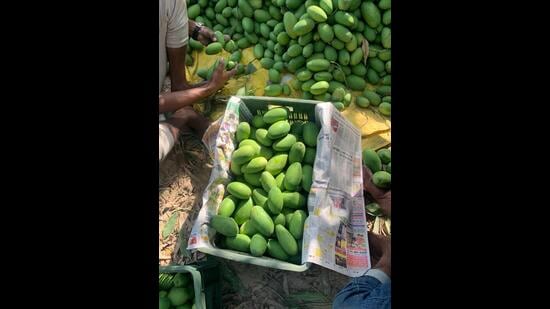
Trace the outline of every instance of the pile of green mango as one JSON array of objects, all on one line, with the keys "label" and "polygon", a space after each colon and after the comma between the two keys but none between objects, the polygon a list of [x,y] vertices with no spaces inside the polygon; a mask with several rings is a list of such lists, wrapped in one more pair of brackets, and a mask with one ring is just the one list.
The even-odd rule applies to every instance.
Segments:
[{"label": "pile of green mango", "polygon": [[[363,165],[367,167],[372,173],[372,183],[380,189],[387,190],[391,188],[391,150],[386,148],[379,149],[377,152],[372,149],[366,148],[363,151]],[[375,217],[383,216],[382,210],[376,201],[365,205],[365,209],[366,213]]]},{"label": "pile of green mango", "polygon": [[[263,68],[269,70],[269,83],[263,91],[266,96],[290,95],[290,87],[302,93],[302,98],[333,102],[340,111],[352,103],[351,91],[364,91],[368,82],[376,88],[372,92],[381,98],[374,100],[372,94],[364,94],[356,98],[356,104],[361,107],[376,106],[382,114],[389,116],[391,112],[391,0],[240,0],[188,0],[188,14],[190,19],[203,23],[218,33],[216,37],[226,35],[231,39],[210,44],[206,49],[207,54],[215,54],[224,49],[238,56],[240,49],[252,47],[254,54]],[[296,74],[296,79],[289,85],[281,84],[281,75],[284,71]],[[368,41],[369,48],[368,59],[364,59],[364,40]],[[190,40],[192,48],[202,49],[204,46]]]},{"label": "pile of green mango", "polygon": [[362,152],[363,163],[373,174],[372,181],[376,186],[382,189],[391,189],[391,149],[383,148],[376,151],[366,148]]},{"label": "pile of green mango", "polygon": [[173,274],[161,273],[159,276],[159,309],[195,309],[194,300],[194,296],[193,279],[189,273],[179,273]]},{"label": "pile of green mango", "polygon": [[301,248],[304,225],[307,215],[307,199],[312,183],[313,171],[319,127],[313,122],[289,121],[289,111],[282,107],[277,107],[253,118],[250,123],[243,121],[239,123],[236,133],[236,141],[238,145],[232,155],[230,166],[232,181],[225,186],[227,194],[220,204],[216,215],[210,220],[210,225],[221,236],[216,243],[220,247],[245,252],[257,257],[268,255],[277,259],[301,265]]},{"label": "pile of green mango", "polygon": [[[362,155],[363,163],[373,174],[371,181],[379,188],[386,190],[391,189],[391,150],[384,148],[377,151],[367,148],[363,150]],[[383,216],[382,210],[378,203],[374,202],[365,205],[366,213],[374,217]]]}]

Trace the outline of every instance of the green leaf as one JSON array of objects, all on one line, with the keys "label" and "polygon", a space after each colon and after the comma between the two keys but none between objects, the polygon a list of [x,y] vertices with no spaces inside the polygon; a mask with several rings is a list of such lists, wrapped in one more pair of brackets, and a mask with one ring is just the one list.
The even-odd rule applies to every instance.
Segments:
[{"label": "green leaf", "polygon": [[179,212],[175,212],[168,220],[162,231],[162,236],[163,238],[167,238],[172,232],[174,230],[175,226],[178,216]]},{"label": "green leaf", "polygon": [[378,204],[376,203],[371,203],[365,206],[365,208],[368,215],[375,216],[375,217],[382,216],[382,210]]}]

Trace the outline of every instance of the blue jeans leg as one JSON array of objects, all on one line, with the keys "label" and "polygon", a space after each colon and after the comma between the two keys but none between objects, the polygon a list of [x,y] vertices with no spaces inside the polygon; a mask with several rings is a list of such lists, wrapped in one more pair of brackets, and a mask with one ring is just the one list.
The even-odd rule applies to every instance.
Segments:
[{"label": "blue jeans leg", "polygon": [[387,309],[391,308],[391,281],[383,284],[376,278],[369,276],[361,276],[363,277],[353,278],[350,283],[337,294],[332,305],[333,309],[353,309],[357,308],[378,309]]}]

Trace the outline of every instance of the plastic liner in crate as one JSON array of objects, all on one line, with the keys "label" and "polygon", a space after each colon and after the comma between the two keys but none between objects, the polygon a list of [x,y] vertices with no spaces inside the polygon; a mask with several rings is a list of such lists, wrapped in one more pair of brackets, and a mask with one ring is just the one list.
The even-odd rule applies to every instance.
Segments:
[{"label": "plastic liner in crate", "polygon": [[306,271],[310,266],[310,262],[299,265],[265,256],[261,257],[255,257],[249,254],[228,249],[219,249],[214,243],[215,231],[206,224],[217,211],[218,207],[224,196],[226,184],[230,182],[232,177],[229,169],[230,157],[235,148],[235,141],[236,127],[240,121],[251,121],[254,115],[262,115],[272,106],[284,106],[290,109],[289,121],[315,121],[315,105],[322,102],[318,101],[285,98],[245,96],[241,97],[231,97],[228,102],[225,113],[220,121],[217,135],[207,143],[207,147],[211,152],[210,154],[214,161],[214,165],[208,185],[203,195],[203,205],[200,211],[188,241],[188,249],[196,249],[202,252],[235,261],[284,270],[299,272]]},{"label": "plastic liner in crate", "polygon": [[218,262],[214,259],[210,259],[207,261],[199,264],[179,265],[159,266],[159,273],[167,273],[171,274],[180,273],[190,273],[193,279],[193,286],[195,295],[194,299],[195,309],[217,309],[221,308],[221,280]]}]

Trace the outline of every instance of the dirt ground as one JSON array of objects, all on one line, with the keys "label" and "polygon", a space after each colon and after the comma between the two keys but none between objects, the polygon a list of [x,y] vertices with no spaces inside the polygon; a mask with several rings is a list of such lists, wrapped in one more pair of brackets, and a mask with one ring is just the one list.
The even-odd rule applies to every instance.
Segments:
[{"label": "dirt ground", "polygon": [[[159,244],[159,257],[161,265],[166,265],[171,263],[186,264],[196,261],[198,257],[189,255],[185,249],[187,239],[202,203],[202,194],[208,182],[211,168],[207,153],[203,148],[201,141],[196,137],[190,135],[182,137],[168,156],[159,166]],[[177,217],[173,230],[167,238],[162,236],[167,222],[171,216]]]},{"label": "dirt ground", "polygon": [[222,273],[224,280],[222,286],[222,300],[223,308],[271,308],[275,309],[284,308],[331,308],[332,300],[338,291],[344,287],[350,279],[338,273],[313,264],[307,271],[299,273],[279,270],[224,260],[222,264]]}]

